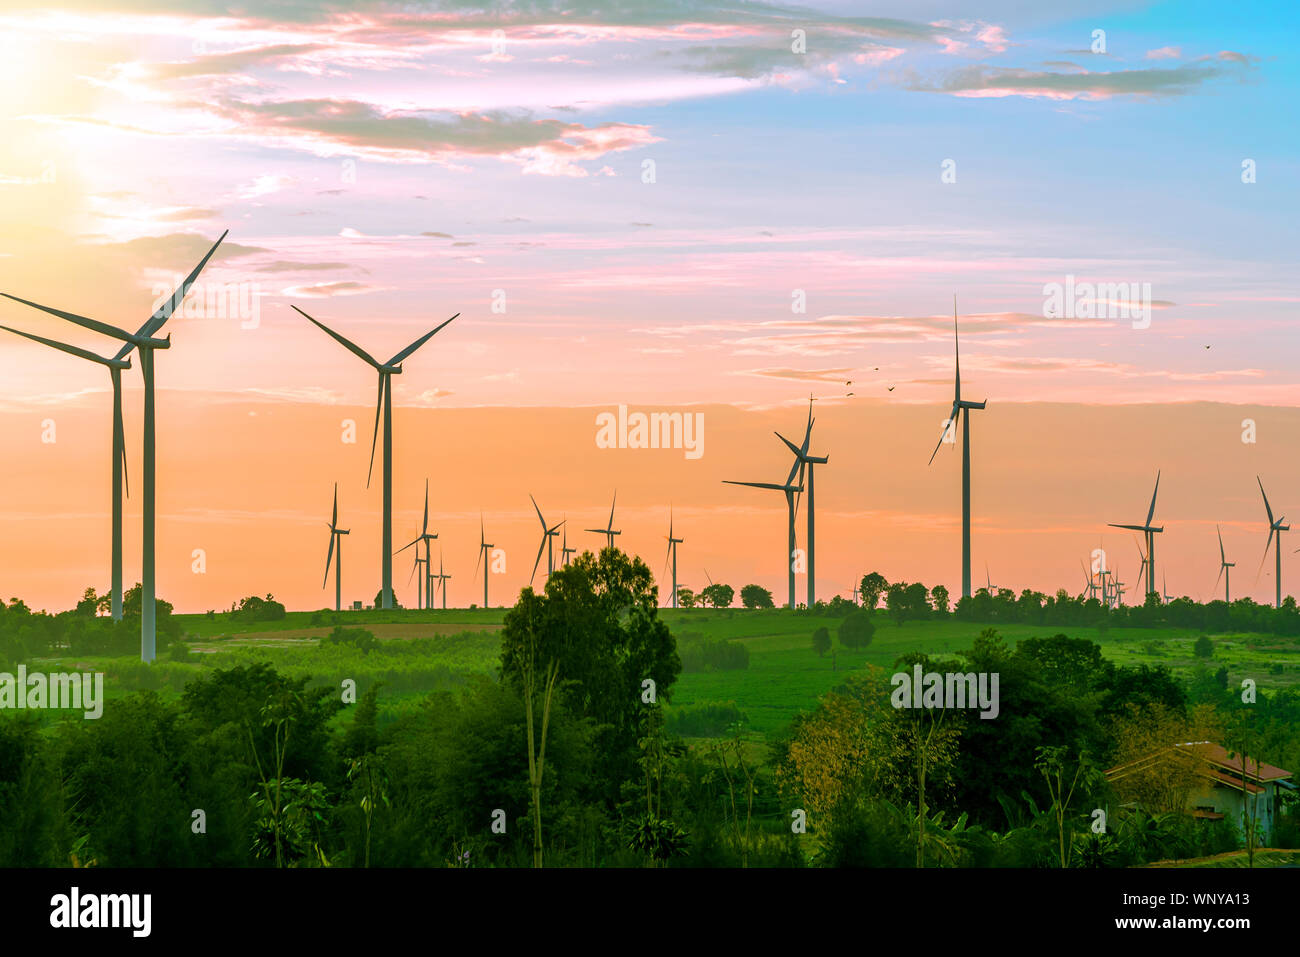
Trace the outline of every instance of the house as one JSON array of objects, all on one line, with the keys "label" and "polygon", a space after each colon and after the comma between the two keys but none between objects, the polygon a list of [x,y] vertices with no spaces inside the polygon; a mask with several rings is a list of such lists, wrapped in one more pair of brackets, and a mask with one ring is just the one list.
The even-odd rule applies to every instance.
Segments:
[{"label": "house", "polygon": [[1186,790],[1186,805],[1196,819],[1227,820],[1243,831],[1250,813],[1254,815],[1264,845],[1271,843],[1275,823],[1283,806],[1296,797],[1298,790],[1292,779],[1293,772],[1250,758],[1246,758],[1243,776],[1243,757],[1210,740],[1177,744],[1105,771],[1106,781],[1121,788],[1146,772]]}]

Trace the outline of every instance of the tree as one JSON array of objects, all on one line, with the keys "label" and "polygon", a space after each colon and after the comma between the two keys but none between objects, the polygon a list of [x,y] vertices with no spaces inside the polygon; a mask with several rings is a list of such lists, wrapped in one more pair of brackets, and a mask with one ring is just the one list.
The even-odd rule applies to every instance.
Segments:
[{"label": "tree", "polygon": [[875,610],[881,597],[889,587],[889,583],[883,576],[876,572],[872,572],[862,578],[859,585],[859,592],[863,607],[869,611]]},{"label": "tree", "polygon": [[[1058,835],[1058,846],[1060,865],[1062,869],[1068,868],[1074,839],[1067,839],[1066,818],[1076,790],[1082,790],[1082,796],[1086,797],[1089,789],[1098,782],[1099,773],[1082,754],[1076,762],[1069,762],[1074,766],[1072,775],[1066,760],[1067,749],[1063,747],[1039,747],[1035,759],[1035,767],[1045,780],[1051,802],[1050,809],[1055,818]],[[1065,783],[1068,775],[1070,783]]]},{"label": "tree", "polygon": [[677,595],[680,607],[689,609],[694,607],[697,602],[697,596],[691,589],[683,586],[678,588]]},{"label": "tree", "polygon": [[1208,658],[1212,656],[1214,646],[1213,642],[1208,636],[1203,634],[1196,641],[1194,645],[1194,653],[1197,657],[1204,658]]},{"label": "tree", "polygon": [[[382,607],[382,589],[376,593],[373,608],[378,609]],[[395,609],[400,609],[403,607],[400,603],[395,592],[393,593],[392,600],[392,607]]]},{"label": "tree", "polygon": [[812,638],[812,644],[813,650],[817,652],[820,657],[824,656],[825,652],[832,647],[829,631],[825,626],[821,626],[814,631]]},{"label": "tree", "polygon": [[734,589],[730,586],[720,583],[714,583],[704,588],[701,592],[701,603],[714,608],[723,608],[730,607],[735,597]]},{"label": "tree", "polygon": [[850,615],[841,622],[838,629],[838,635],[840,644],[847,648],[855,649],[864,648],[869,645],[874,635],[875,627],[868,612],[864,611],[859,611]]},{"label": "tree", "polygon": [[742,605],[746,608],[773,608],[774,604],[771,592],[756,584],[745,585],[741,590],[741,597]]},{"label": "tree", "polygon": [[501,633],[501,673],[506,682],[522,696],[531,682],[532,691],[543,694],[548,683],[550,663],[554,662],[565,681],[564,698],[570,710],[578,716],[591,718],[600,728],[598,746],[611,799],[617,795],[617,784],[633,774],[645,680],[654,682],[656,697],[666,698],[682,666],[672,634],[660,618],[653,575],[644,562],[616,549],[604,549],[598,557],[586,552],[548,578],[543,595],[525,587],[514,607],[507,613]]},{"label": "tree", "polygon": [[99,609],[100,600],[93,587],[87,587],[84,592],[81,600],[77,602],[75,609],[77,615],[88,617],[95,617]]},{"label": "tree", "polygon": [[886,597],[886,608],[897,624],[901,625],[909,616],[909,611],[907,601],[907,592],[908,586],[904,583],[893,583],[888,586]]},{"label": "tree", "polygon": [[930,589],[930,594],[933,601],[935,611],[942,615],[947,615],[949,611],[950,595],[946,587],[942,585],[937,585]]}]

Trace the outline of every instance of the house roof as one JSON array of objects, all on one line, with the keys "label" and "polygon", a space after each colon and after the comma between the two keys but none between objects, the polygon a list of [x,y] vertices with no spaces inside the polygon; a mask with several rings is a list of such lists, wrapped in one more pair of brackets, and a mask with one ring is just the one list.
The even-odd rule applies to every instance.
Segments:
[{"label": "house roof", "polygon": [[[1239,782],[1242,770],[1242,759],[1240,755],[1230,757],[1227,749],[1216,743],[1205,741],[1176,745],[1176,747],[1193,749],[1196,754],[1212,764],[1235,773]],[[1247,778],[1265,782],[1293,777],[1293,772],[1247,757],[1245,767]]]},{"label": "house roof", "polygon": [[[1206,776],[1216,783],[1242,789],[1242,759],[1240,755],[1230,757],[1228,750],[1219,744],[1208,741],[1179,743],[1109,769],[1104,773],[1109,780],[1117,780],[1160,760],[1162,756],[1171,753],[1199,758],[1211,766],[1206,769]],[[1247,790],[1257,793],[1263,789],[1260,785],[1293,777],[1293,772],[1247,757],[1245,771]]]}]

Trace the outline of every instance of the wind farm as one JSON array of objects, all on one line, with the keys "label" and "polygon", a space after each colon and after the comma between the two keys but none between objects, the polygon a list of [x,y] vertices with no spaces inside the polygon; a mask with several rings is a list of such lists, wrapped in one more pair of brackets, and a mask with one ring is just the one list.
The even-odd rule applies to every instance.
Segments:
[{"label": "wind farm", "polygon": [[[1294,336],[1293,75],[1286,8],[1226,19],[1137,0],[1087,16],[1054,7],[669,4],[246,3],[222,10],[155,0],[53,1],[0,15],[0,436],[0,867],[68,870],[68,880],[19,880],[12,922],[69,927],[100,905],[99,924],[156,916],[158,939],[242,928],[252,900],[303,940],[340,946],[348,918],[390,904],[360,935],[465,925],[491,945],[513,930],[572,949],[583,914],[630,914],[640,904],[617,879],[565,890],[582,872],[643,871],[680,899],[682,869],[781,870],[808,911],[807,869],[916,870],[882,885],[873,944],[940,924],[935,870],[971,869],[962,905],[1019,933],[1169,916],[1124,895],[1197,893],[1189,871],[1230,867],[1254,904],[1216,901],[1213,914],[1290,927],[1270,913],[1300,859],[1300,589],[1287,505],[1300,483],[1300,336]],[[504,871],[550,869],[566,876],[502,898]],[[632,932],[671,948],[682,930],[672,913]]]}]

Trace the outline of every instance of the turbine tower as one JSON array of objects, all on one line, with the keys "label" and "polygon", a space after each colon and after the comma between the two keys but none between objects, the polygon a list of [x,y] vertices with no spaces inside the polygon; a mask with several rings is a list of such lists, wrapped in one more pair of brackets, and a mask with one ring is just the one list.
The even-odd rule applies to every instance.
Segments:
[{"label": "turbine tower", "polygon": [[963,428],[962,443],[963,447],[962,472],[962,589],[963,597],[969,598],[971,594],[970,543],[970,410],[984,410],[988,401],[974,402],[961,399],[959,344],[957,324],[956,298],[954,294],[955,391],[952,408],[939,441],[930,459],[932,463],[949,430],[955,428],[960,417]]},{"label": "turbine tower", "polygon": [[482,562],[484,570],[484,602],[483,606],[485,609],[489,607],[488,600],[488,581],[489,567],[488,558],[489,550],[496,546],[485,542],[485,535],[482,512],[480,518],[480,543],[478,559],[476,562],[475,574],[477,574],[478,568],[478,562]]},{"label": "turbine tower", "polygon": [[226,230],[175,291],[157,309],[134,334],[108,324],[1,293],[8,298],[124,342],[114,359],[125,360],[133,348],[139,349],[144,391],[142,566],[141,657],[143,662],[151,662],[156,658],[155,473],[155,452],[156,438],[155,417],[154,350],[170,348],[170,336],[160,339],[155,336],[180,305],[199,275],[228,233]]},{"label": "turbine tower", "polygon": [[566,524],[565,520],[553,527],[548,527],[537,503],[530,492],[530,497],[537,513],[543,532],[543,536],[530,578],[530,587],[535,575],[543,552],[546,552],[548,559],[548,580],[554,569],[553,560],[553,538],[559,533],[559,529]]},{"label": "turbine tower", "polygon": [[794,484],[798,465],[797,461],[784,484],[723,480],[725,484],[732,484],[757,488],[779,490],[785,494],[788,516],[788,536],[785,563],[788,574],[788,607],[792,609],[796,608],[795,578],[793,558],[796,547],[795,528],[795,494],[802,491],[802,486]]},{"label": "turbine tower", "polygon": [[329,524],[330,534],[330,542],[322,588],[326,587],[328,581],[331,559],[335,564],[336,594],[336,611],[341,611],[341,555],[342,549],[341,536],[350,534],[350,530],[338,529],[337,483],[335,483],[332,517]]},{"label": "turbine tower", "polygon": [[1290,529],[1289,525],[1282,524],[1285,516],[1280,516],[1274,520],[1272,511],[1258,476],[1257,480],[1264,500],[1270,528],[1263,559],[1261,561],[1261,566],[1266,559],[1269,546],[1273,543],[1273,535],[1277,534],[1277,545],[1275,550],[1276,566],[1275,578],[1276,590],[1276,607],[1280,608],[1282,600],[1281,569],[1281,533]]},{"label": "turbine tower", "polygon": [[670,529],[667,537],[668,547],[665,565],[671,558],[672,568],[672,606],[675,610],[678,606],[677,583],[677,545],[684,542],[684,539],[674,537],[673,530],[673,520],[672,511],[670,505]]},{"label": "turbine tower", "polygon": [[614,536],[621,534],[621,530],[613,530],[613,523],[614,511],[616,503],[617,491],[615,490],[614,497],[608,522],[607,527],[602,529],[585,529],[585,531],[605,535],[607,540],[606,548],[614,548]]},{"label": "turbine tower", "polygon": [[330,329],[294,305],[296,311],[378,372],[378,394],[375,423],[367,485],[369,488],[381,417],[384,425],[383,476],[383,520],[381,554],[381,608],[392,608],[392,465],[392,422],[391,377],[402,372],[401,363],[459,315],[454,315],[381,364],[366,352],[346,338]]},{"label": "turbine tower", "polygon": [[1230,574],[1229,569],[1235,566],[1235,562],[1231,563],[1227,562],[1219,526],[1216,523],[1216,530],[1220,547],[1221,559],[1219,574],[1216,578],[1216,588],[1220,577],[1224,580],[1225,588],[1225,603],[1231,604],[1230,595]]},{"label": "turbine tower", "polygon": [[1146,556],[1144,560],[1144,570],[1146,574],[1147,588],[1148,593],[1155,591],[1154,535],[1163,532],[1163,527],[1153,527],[1152,522],[1160,478],[1159,470],[1156,481],[1145,524],[1141,525],[1131,525],[1108,523],[1110,527],[1144,532],[1146,544]]},{"label": "turbine tower", "polygon": [[113,392],[113,400],[111,492],[111,616],[116,622],[122,619],[123,572],[122,567],[122,515],[124,484],[127,472],[122,408],[121,371],[132,367],[129,359],[109,359],[77,347],[20,331],[6,326],[0,328],[64,352],[105,366],[109,370]]},{"label": "turbine tower", "polygon": [[815,421],[812,415],[812,399],[810,395],[809,410],[805,433],[801,445],[796,446],[779,433],[775,433],[795,456],[798,464],[798,482],[803,485],[805,468],[807,469],[807,493],[809,497],[809,506],[807,514],[807,584],[808,598],[807,605],[809,609],[815,608],[815,502],[814,489],[815,465],[828,463],[828,456],[815,456],[809,454],[811,429]]}]

